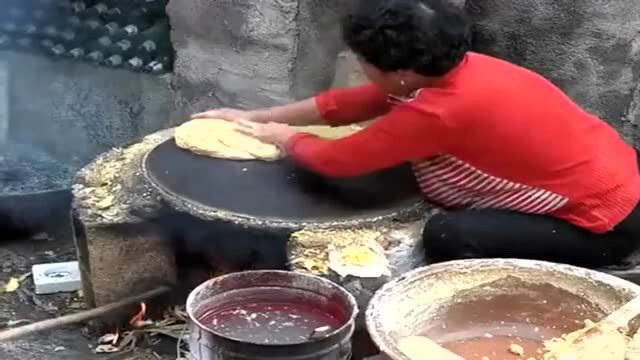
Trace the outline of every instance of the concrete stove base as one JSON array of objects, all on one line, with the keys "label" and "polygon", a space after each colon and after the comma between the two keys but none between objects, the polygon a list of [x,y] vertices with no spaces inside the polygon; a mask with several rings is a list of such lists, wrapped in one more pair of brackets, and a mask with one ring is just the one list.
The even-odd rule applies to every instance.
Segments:
[{"label": "concrete stove base", "polygon": [[[146,181],[141,172],[141,162],[147,152],[157,144],[172,136],[172,130],[164,130],[145,137],[141,142],[124,149],[115,149],[100,156],[79,173],[74,186],[74,221],[76,230],[77,246],[85,294],[91,306],[100,306],[178,279],[174,250],[168,240],[169,235],[161,224],[147,221],[165,211],[173,211]],[[343,286],[356,297],[359,307],[365,309],[374,292],[390,279],[424,264],[423,250],[421,244],[421,232],[425,219],[400,222],[382,222],[372,227],[384,230],[384,245],[392,270],[391,275],[375,279],[351,277],[341,278],[334,274],[326,276]],[[640,284],[640,268],[626,271],[606,271],[612,274]],[[137,309],[127,309],[107,322],[99,323],[96,326],[111,326],[126,321]],[[175,225],[193,227],[193,221],[204,221],[183,213]],[[221,258],[225,256],[224,246],[228,241],[220,239],[212,243]],[[239,229],[272,244],[269,239],[252,229],[240,226]],[[245,245],[253,243],[247,239],[239,239],[234,236],[224,235],[233,242],[243,241]],[[188,292],[191,285],[180,279],[181,291]],[[263,263],[258,268],[277,268],[275,263]],[[362,314],[355,325],[363,330]],[[426,211],[424,218],[430,216],[434,211]],[[306,271],[296,267],[295,271]],[[244,265],[235,266],[241,270]]]},{"label": "concrete stove base", "polygon": [[[162,284],[173,283],[176,278],[173,250],[167,245],[166,235],[152,226],[121,224],[105,226],[85,226],[81,236],[76,239],[79,256],[85,298],[91,305],[102,306],[136,294],[151,290]],[[132,313],[136,311],[136,306],[122,310],[121,315],[126,320],[130,318]],[[118,321],[114,321],[110,326],[117,326]],[[114,319],[119,317],[115,314]]]},{"label": "concrete stove base", "polygon": [[[163,224],[149,220],[161,218],[160,214],[173,211],[141,174],[141,163],[147,152],[157,144],[171,137],[173,130],[165,130],[147,136],[140,142],[124,149],[115,149],[102,155],[78,173],[73,190],[74,195],[73,208],[79,258],[85,292],[91,306],[100,306],[149,289],[164,283],[176,281],[178,270],[170,236]],[[374,228],[378,226],[385,230],[387,256],[393,270],[390,276],[377,279],[363,279],[352,277],[340,278],[334,274],[326,276],[343,286],[355,296],[361,309],[365,309],[373,293],[391,278],[424,264],[420,240],[420,232],[425,219],[398,221],[387,219],[379,224],[369,225]],[[135,310],[129,308],[113,318],[107,325],[112,326],[127,320]],[[175,225],[190,226],[190,222],[182,222]],[[256,230],[244,227],[247,232],[255,232],[261,237]],[[358,327],[362,327],[363,321],[358,321]]]},{"label": "concrete stove base", "polygon": [[[78,173],[73,190],[73,220],[76,237],[76,243],[85,297],[90,306],[101,306],[176,280],[176,269],[173,251],[166,240],[166,236],[155,226],[134,215],[142,209],[153,211],[151,207],[156,206],[158,202],[143,184],[137,181],[136,165],[144,151],[153,145],[157,139],[162,139],[170,135],[160,132],[145,138],[143,141],[125,149],[114,149],[101,155]],[[94,329],[100,331],[113,328],[127,321],[136,310],[132,308],[123,310],[106,321],[95,322]]]},{"label": "concrete stove base", "polygon": [[[79,172],[73,191],[74,195],[73,208],[79,258],[85,292],[91,305],[100,306],[143,291],[167,282],[175,282],[178,272],[174,251],[169,240],[170,235],[162,225],[163,220],[150,223],[149,219],[158,219],[158,214],[172,210],[146,181],[141,171],[141,163],[146,153],[156,145],[172,136],[172,130],[164,130],[145,137],[142,141],[124,149],[115,149],[100,156],[93,162]],[[341,278],[333,273],[327,277],[343,286],[355,296],[361,309],[365,309],[374,292],[390,279],[424,264],[423,251],[421,244],[421,232],[425,219],[401,221],[386,221],[373,225],[371,229],[384,229],[384,246],[392,270],[391,275],[376,279],[351,277]],[[225,254],[224,243],[242,241],[251,245],[249,240],[216,233],[228,239],[211,240],[211,244],[222,258]],[[627,271],[618,271],[609,273],[640,284],[640,268]],[[180,214],[176,223],[178,227],[193,227],[195,221],[204,221],[187,214]],[[267,242],[272,241],[254,229],[239,225],[238,229]],[[124,312],[122,318],[114,317],[113,323],[126,320],[132,311]],[[258,266],[263,269],[277,267],[276,263],[265,263]],[[430,216],[434,211],[426,211],[424,218]],[[247,264],[241,264],[235,267],[241,269]],[[361,319],[357,323],[358,328],[363,325]],[[295,266],[295,271],[306,271]],[[295,246],[310,246],[302,243]],[[203,241],[209,241],[206,234]]]}]

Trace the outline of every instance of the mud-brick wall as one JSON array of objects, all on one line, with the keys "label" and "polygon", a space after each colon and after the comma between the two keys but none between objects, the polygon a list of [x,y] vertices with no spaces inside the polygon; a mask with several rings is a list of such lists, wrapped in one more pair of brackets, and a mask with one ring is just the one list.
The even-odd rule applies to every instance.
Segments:
[{"label": "mud-brick wall", "polygon": [[330,86],[333,79],[337,54],[342,48],[338,23],[340,8],[347,2],[338,0],[193,0],[189,1],[171,1],[167,9],[172,27],[172,40],[177,53],[172,87],[175,93],[173,119],[184,119],[186,114],[201,109],[219,106],[231,106],[243,108],[252,108],[285,103],[295,99],[304,98]]},{"label": "mud-brick wall", "polygon": [[613,125],[634,145],[640,145],[640,133],[637,128],[640,123],[640,3],[636,0],[509,0],[467,0],[466,7],[476,22],[474,47],[479,51],[498,56],[540,72],[562,88],[577,102]]}]

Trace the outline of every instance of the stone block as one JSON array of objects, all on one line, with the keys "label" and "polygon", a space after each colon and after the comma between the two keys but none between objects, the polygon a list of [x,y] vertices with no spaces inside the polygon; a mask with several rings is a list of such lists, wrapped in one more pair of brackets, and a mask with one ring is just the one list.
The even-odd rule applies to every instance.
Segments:
[{"label": "stone block", "polygon": [[[176,276],[175,258],[173,250],[164,233],[156,228],[147,224],[131,224],[111,225],[83,224],[76,219],[74,223],[76,230],[76,246],[78,251],[79,265],[82,276],[84,295],[90,306],[102,306],[155,288],[161,285],[175,282]],[[132,309],[123,309],[121,313],[114,314],[106,323],[110,326],[116,326],[131,316]]]},{"label": "stone block", "polygon": [[611,2],[596,0],[565,1],[549,0],[516,0],[512,1],[486,0],[467,0],[466,7],[476,22],[474,33],[474,48],[478,51],[503,58],[541,73],[563,89],[584,108],[596,114],[619,129],[627,140],[635,145],[640,145],[640,134],[636,126],[640,119],[640,92],[638,87],[640,82],[640,27],[640,8],[635,0],[626,0]]},{"label": "stone block", "polygon": [[329,87],[335,72],[336,57],[342,46],[339,36],[338,16],[342,2],[326,0],[283,0],[275,1],[225,0],[217,1],[195,0],[188,3],[174,1],[169,3],[167,9],[172,27],[172,40],[176,53],[173,82],[175,93],[173,117],[177,122],[193,111],[220,106],[230,106],[242,108],[253,108],[280,104],[311,96],[318,91]]}]

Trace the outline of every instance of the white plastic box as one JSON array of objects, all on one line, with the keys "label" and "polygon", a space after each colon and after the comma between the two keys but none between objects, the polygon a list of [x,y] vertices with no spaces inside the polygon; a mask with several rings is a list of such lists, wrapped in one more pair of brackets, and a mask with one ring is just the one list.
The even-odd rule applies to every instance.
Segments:
[{"label": "white plastic box", "polygon": [[72,292],[81,289],[81,278],[79,269],[79,265],[77,261],[45,264],[37,264],[32,267],[32,272],[35,289],[35,294],[50,294],[64,292]]}]

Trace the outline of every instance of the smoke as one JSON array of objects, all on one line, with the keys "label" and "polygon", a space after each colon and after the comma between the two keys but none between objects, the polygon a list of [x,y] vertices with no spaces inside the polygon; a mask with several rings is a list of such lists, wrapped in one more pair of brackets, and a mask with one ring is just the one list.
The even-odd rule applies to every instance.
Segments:
[{"label": "smoke", "polygon": [[205,266],[209,268],[226,272],[254,269],[285,269],[287,264],[287,249],[288,233],[279,234],[270,232],[249,229],[232,223],[220,221],[206,221],[187,214],[170,211],[166,211],[149,221],[169,234],[171,245],[175,250],[179,261],[184,266]]},{"label": "smoke", "polygon": [[[60,208],[58,201],[38,194],[70,188],[75,172],[105,151],[132,143],[151,132],[167,127],[169,96],[167,78],[160,75],[171,69],[173,56],[163,1],[80,0],[30,0],[26,1],[10,1],[4,5],[0,18],[0,197],[19,196],[41,210]],[[51,221],[34,221],[12,201],[0,206],[0,229],[8,231],[14,228],[34,227],[34,233],[44,227],[52,227]],[[102,61],[94,62],[87,56],[93,51],[102,51]],[[138,69],[127,62],[135,56],[142,62]],[[158,65],[146,67],[154,61],[164,61],[164,67],[158,71]]]}]

